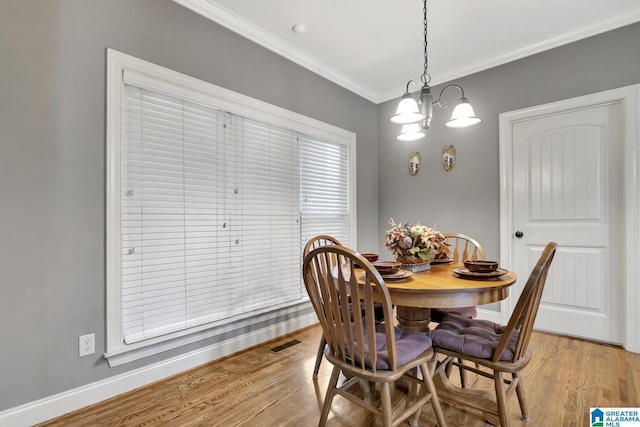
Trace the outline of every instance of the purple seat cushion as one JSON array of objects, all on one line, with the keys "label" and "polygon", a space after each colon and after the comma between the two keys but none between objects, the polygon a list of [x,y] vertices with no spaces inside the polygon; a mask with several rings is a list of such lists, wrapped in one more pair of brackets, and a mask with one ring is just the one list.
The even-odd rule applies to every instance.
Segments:
[{"label": "purple seat cushion", "polygon": [[[432,347],[432,340],[428,335],[423,332],[405,332],[402,328],[395,327],[397,365],[399,366],[409,362],[414,359],[425,351]],[[376,326],[376,348],[375,350],[377,354],[376,369],[390,369],[388,348],[384,326],[381,324]],[[369,354],[370,351],[366,343],[364,354],[366,367],[371,367],[371,358]],[[357,363],[362,362],[358,353],[354,356]],[[354,347],[358,345],[355,341]],[[353,324],[351,328],[355,328]]]},{"label": "purple seat cushion", "polygon": [[[495,350],[504,332],[504,326],[485,320],[471,319],[455,314],[447,314],[437,327],[430,335],[433,342],[433,346],[457,352],[461,354],[483,359],[492,359]],[[515,331],[510,338],[507,346],[501,355],[500,360],[512,360],[518,337],[517,331]]]},{"label": "purple seat cushion", "polygon": [[445,308],[431,308],[431,321],[440,323],[446,315],[450,313],[457,314],[464,317],[471,318],[475,318],[477,315],[477,310],[475,306],[469,307]]}]

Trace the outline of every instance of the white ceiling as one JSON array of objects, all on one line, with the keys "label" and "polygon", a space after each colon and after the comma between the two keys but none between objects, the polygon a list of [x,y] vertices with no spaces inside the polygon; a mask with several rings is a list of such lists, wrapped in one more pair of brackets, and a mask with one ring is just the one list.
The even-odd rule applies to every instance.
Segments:
[{"label": "white ceiling", "polygon": [[[423,67],[423,28],[422,1],[416,0],[173,0],[178,3],[287,58],[375,103],[401,96],[408,80],[419,80]],[[429,68],[432,86],[545,50],[629,24],[640,21],[640,0],[428,0],[428,48]],[[290,28],[297,23],[304,23],[308,29],[302,34],[295,34]]]}]

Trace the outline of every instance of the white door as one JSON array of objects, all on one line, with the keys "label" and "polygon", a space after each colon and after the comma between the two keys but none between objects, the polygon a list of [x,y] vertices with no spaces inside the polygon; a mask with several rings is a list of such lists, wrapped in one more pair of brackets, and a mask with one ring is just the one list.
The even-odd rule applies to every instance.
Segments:
[{"label": "white door", "polygon": [[622,202],[622,102],[612,102],[550,114],[542,115],[513,123],[511,137],[513,189],[513,267],[519,278],[513,293],[518,296],[546,243],[553,240],[559,244],[548,278],[536,321],[537,329],[613,343],[622,343],[623,306],[621,297],[624,287],[621,276],[622,256],[621,250]]}]

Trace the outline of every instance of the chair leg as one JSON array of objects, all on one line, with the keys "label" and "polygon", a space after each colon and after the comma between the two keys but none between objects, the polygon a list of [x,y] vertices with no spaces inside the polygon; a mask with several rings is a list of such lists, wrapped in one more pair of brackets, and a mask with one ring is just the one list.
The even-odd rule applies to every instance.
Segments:
[{"label": "chair leg", "polygon": [[[462,389],[463,388],[466,388],[467,381],[466,380],[466,372],[463,368],[459,367],[460,380]],[[458,360],[459,364],[463,364],[463,361],[460,357]]]},{"label": "chair leg", "polygon": [[[446,427],[446,423],[444,415],[436,389],[432,377],[432,370],[427,365],[423,365],[421,368],[422,375],[424,384],[425,384],[428,391],[431,395],[431,401],[433,409],[440,427]],[[438,356],[435,354],[434,358]]]},{"label": "chair leg", "polygon": [[366,379],[361,379],[357,382],[359,382],[360,387],[363,391],[363,397],[365,402],[372,405],[373,399],[374,401],[373,396],[372,389],[375,389],[375,384],[365,380]]},{"label": "chair leg", "polygon": [[387,382],[383,382],[381,385],[381,392],[380,397],[382,409],[383,425],[385,427],[392,427],[392,408],[391,401],[390,384]]},{"label": "chair leg", "polygon": [[514,381],[517,381],[516,392],[521,410],[522,415],[522,419],[527,422],[530,420],[528,412],[526,400],[524,390],[524,386],[522,380],[522,378],[519,373],[513,373],[513,377]]},{"label": "chair leg", "polygon": [[339,368],[334,366],[330,379],[323,405],[320,419],[319,423],[319,427],[324,427],[327,421],[333,398],[335,396],[335,392],[340,372]]},{"label": "chair leg", "polygon": [[497,405],[500,421],[500,427],[509,427],[510,425],[506,394],[505,387],[504,378],[502,372],[494,371],[494,378],[496,395],[497,401]]},{"label": "chair leg", "polygon": [[[409,385],[406,406],[408,407],[414,405],[420,396],[420,391],[425,392],[421,389],[425,387],[424,385],[420,386],[417,382],[409,381]],[[419,408],[408,418],[409,425],[412,427],[418,427],[418,420],[421,412],[421,408]],[[416,378],[421,378],[421,375],[425,375],[426,365],[424,368],[422,366],[414,368],[410,371],[410,375]]]},{"label": "chair leg", "polygon": [[324,354],[324,350],[327,343],[326,342],[324,335],[322,335],[317,353],[316,361],[313,373],[313,379],[317,379],[321,362],[322,362]]}]

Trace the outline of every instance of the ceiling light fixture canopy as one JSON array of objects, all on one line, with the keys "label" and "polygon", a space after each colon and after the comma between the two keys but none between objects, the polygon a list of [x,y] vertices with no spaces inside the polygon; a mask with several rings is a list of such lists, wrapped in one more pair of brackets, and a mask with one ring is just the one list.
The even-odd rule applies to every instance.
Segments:
[{"label": "ceiling light fixture canopy", "polygon": [[297,34],[301,34],[305,32],[306,32],[306,25],[303,23],[297,23],[293,25],[291,29],[293,33]]},{"label": "ceiling light fixture canopy", "polygon": [[421,79],[423,85],[416,97],[409,91],[412,83],[418,88],[417,83],[411,79],[407,84],[405,92],[397,108],[395,115],[390,118],[390,122],[403,125],[401,132],[397,139],[403,141],[411,141],[424,138],[430,126],[433,115],[433,105],[437,105],[442,108],[446,108],[449,104],[441,100],[445,90],[451,88],[458,88],[462,94],[452,113],[451,119],[444,126],[448,128],[461,128],[479,124],[482,120],[475,116],[473,109],[465,95],[462,87],[455,84],[449,84],[442,89],[437,100],[435,102],[429,85],[431,78],[428,72],[428,44],[427,35],[428,31],[427,18],[427,0],[424,0],[423,14],[424,32],[424,67]]}]

